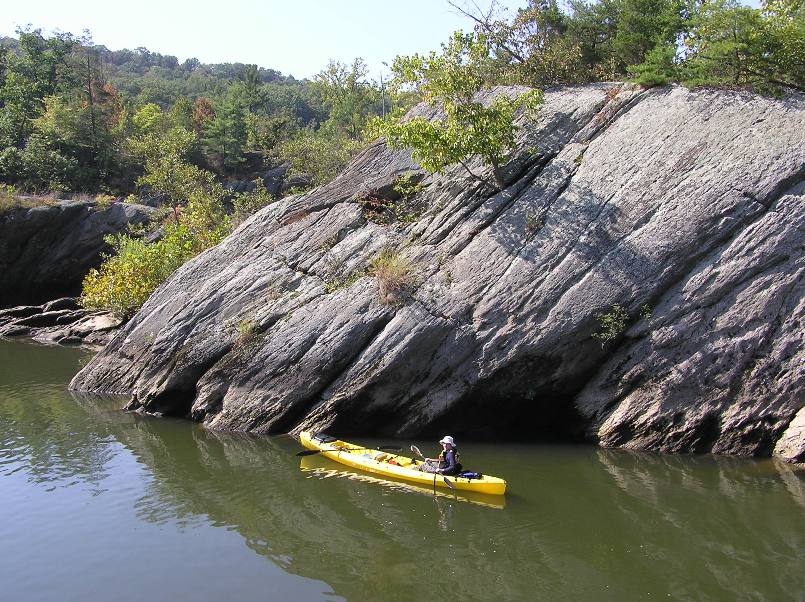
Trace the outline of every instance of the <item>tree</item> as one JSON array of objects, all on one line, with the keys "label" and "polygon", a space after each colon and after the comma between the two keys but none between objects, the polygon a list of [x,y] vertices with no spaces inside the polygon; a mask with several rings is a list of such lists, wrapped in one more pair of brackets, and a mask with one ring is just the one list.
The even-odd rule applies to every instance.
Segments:
[{"label": "tree", "polygon": [[688,54],[684,75],[689,85],[750,86],[761,91],[777,91],[787,87],[805,91],[805,10],[802,0],[778,0],[765,3],[763,11],[740,5],[736,0],[706,0],[696,11],[693,18],[693,27],[684,41]]},{"label": "tree", "polygon": [[764,0],[761,13],[764,18],[764,34],[763,44],[770,80],[773,84],[791,87],[805,92],[805,2],[801,0]]},{"label": "tree", "polygon": [[[372,133],[385,136],[388,144],[395,148],[408,147],[413,148],[413,158],[424,168],[432,172],[440,172],[450,165],[459,164],[473,177],[497,189],[506,187],[502,172],[507,153],[514,145],[516,127],[514,121],[516,112],[521,109],[534,110],[543,99],[540,90],[532,90],[513,98],[505,94],[498,94],[491,102],[484,104],[477,100],[477,93],[490,86],[490,44],[488,38],[482,33],[466,34],[457,31],[439,54],[433,52],[428,56],[416,55],[396,58],[393,65],[396,86],[414,86],[430,106],[441,109],[444,117],[379,120],[375,120],[371,129]],[[491,167],[494,183],[469,167],[468,160],[477,154]]]},{"label": "tree", "polygon": [[641,63],[645,60],[647,54],[657,45],[666,45],[675,43],[683,27],[683,12],[684,6],[681,0],[621,0],[618,21],[617,32],[613,40],[613,46],[620,68]]},{"label": "tree", "polygon": [[156,194],[162,197],[162,201],[173,209],[174,222],[179,224],[180,207],[187,202],[189,183],[208,179],[200,174],[201,170],[197,167],[188,163],[187,158],[192,152],[198,140],[194,133],[179,127],[173,127],[166,131],[155,129],[148,130],[141,134],[132,137],[129,142],[130,151],[145,166],[145,174],[140,177],[137,182],[139,186],[147,186]]},{"label": "tree", "polygon": [[365,79],[368,70],[362,58],[356,58],[350,66],[331,60],[326,68],[315,77],[314,82],[330,112],[329,118],[323,127],[334,135],[345,134],[354,140],[358,139],[379,98],[378,90]]},{"label": "tree", "polygon": [[647,53],[644,62],[638,65],[633,65],[628,68],[634,77],[636,83],[646,86],[652,86],[665,85],[671,81],[675,81],[679,78],[680,68],[677,58],[677,47],[672,43],[660,43]]},{"label": "tree", "polygon": [[206,123],[203,141],[207,151],[222,168],[230,168],[238,166],[243,160],[243,153],[247,138],[245,114],[245,108],[241,98],[233,94],[229,94],[216,105],[214,118]]},{"label": "tree", "polygon": [[245,107],[249,113],[254,113],[260,105],[262,98],[262,82],[260,78],[258,69],[256,65],[247,65],[243,73],[243,94],[245,101]]},{"label": "tree", "polygon": [[620,15],[621,0],[601,0],[589,3],[584,0],[570,0],[569,4],[571,12],[568,22],[567,35],[577,43],[580,50],[583,63],[587,65],[593,79],[611,80],[616,78],[621,72],[614,48],[614,40],[618,30]]},{"label": "tree", "polygon": [[174,204],[173,219],[163,225],[164,235],[159,241],[152,243],[124,234],[107,239],[117,253],[108,257],[98,270],[91,270],[83,281],[81,302],[84,307],[110,310],[123,317],[131,316],[148,298],[159,285],[188,260],[202,251],[219,243],[231,231],[231,223],[223,207],[224,189],[215,179],[213,174],[188,163],[181,158],[192,147],[193,135],[174,127],[165,138],[159,139],[153,133],[141,139],[139,149],[145,158],[147,172],[139,181]]},{"label": "tree", "polygon": [[192,122],[194,131],[198,132],[202,132],[206,126],[207,122],[211,121],[215,116],[215,109],[213,104],[207,97],[201,97],[194,102],[192,112]]},{"label": "tree", "polygon": [[68,60],[76,41],[70,34],[58,34],[48,39],[44,38],[40,30],[30,30],[18,29],[19,41],[18,52],[7,54],[4,63],[5,75],[0,94],[0,104],[3,108],[3,114],[0,120],[0,141],[4,141],[6,145],[21,147],[32,130],[32,122],[44,108],[44,99],[75,87],[77,76]]},{"label": "tree", "polygon": [[589,69],[585,68],[579,43],[566,34],[568,23],[567,18],[559,8],[556,0],[528,0],[525,6],[519,9],[511,22],[500,16],[496,2],[491,3],[488,13],[481,13],[475,4],[469,7],[450,1],[452,6],[475,23],[475,31],[487,36],[494,59],[495,78],[502,82],[540,86],[565,84],[589,80]]}]

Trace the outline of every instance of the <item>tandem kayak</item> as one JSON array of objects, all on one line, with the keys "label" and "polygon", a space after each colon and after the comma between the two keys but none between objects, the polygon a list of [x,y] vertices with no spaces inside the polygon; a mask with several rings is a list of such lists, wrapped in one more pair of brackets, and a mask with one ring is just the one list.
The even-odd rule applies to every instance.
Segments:
[{"label": "tandem kayak", "polygon": [[411,458],[365,447],[339,440],[320,433],[315,434],[304,430],[300,435],[300,443],[308,449],[320,451],[322,455],[336,462],[371,473],[382,475],[430,487],[453,488],[457,490],[476,492],[491,495],[505,495],[506,480],[484,474],[478,478],[467,478],[459,476],[446,476],[421,471],[415,468],[419,463]]}]

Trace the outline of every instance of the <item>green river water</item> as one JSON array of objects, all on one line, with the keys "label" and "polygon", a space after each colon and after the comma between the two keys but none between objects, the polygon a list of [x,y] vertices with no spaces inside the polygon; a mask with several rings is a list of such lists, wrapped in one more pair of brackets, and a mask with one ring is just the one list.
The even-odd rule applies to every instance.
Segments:
[{"label": "green river water", "polygon": [[[298,443],[286,437],[271,438],[209,432],[189,421],[148,418],[119,411],[120,400],[76,399],[65,390],[67,382],[90,356],[80,351],[0,341],[0,599],[9,601],[246,600],[805,600],[805,478],[779,462],[701,456],[675,457],[606,450],[582,446],[464,444],[462,460],[483,471],[508,478],[510,492],[502,504],[486,498],[466,499],[367,480],[319,457],[297,458]],[[438,450],[435,442],[417,442],[423,450]]]}]

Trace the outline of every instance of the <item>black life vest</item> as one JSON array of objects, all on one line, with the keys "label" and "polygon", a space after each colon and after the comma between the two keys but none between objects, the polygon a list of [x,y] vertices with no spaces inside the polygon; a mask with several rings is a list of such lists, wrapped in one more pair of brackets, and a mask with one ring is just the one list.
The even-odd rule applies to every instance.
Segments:
[{"label": "black life vest", "polygon": [[[456,474],[462,471],[462,466],[459,460],[459,453],[457,447],[453,447],[448,451],[453,451],[455,460],[455,470],[450,473],[452,474]],[[446,460],[446,452],[443,450],[439,455],[439,468],[442,469],[446,468],[448,466],[448,462]]]}]

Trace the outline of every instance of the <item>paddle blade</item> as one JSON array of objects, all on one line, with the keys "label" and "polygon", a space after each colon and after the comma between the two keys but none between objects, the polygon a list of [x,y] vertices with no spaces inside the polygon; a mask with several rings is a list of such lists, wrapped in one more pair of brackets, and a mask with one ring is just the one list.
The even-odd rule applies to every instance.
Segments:
[{"label": "paddle blade", "polygon": [[447,477],[443,477],[445,483],[450,489],[455,490],[455,486],[454,485]]},{"label": "paddle blade", "polygon": [[295,454],[296,456],[300,456],[300,457],[312,455],[320,453],[323,450],[304,450]]},{"label": "paddle blade", "polygon": [[423,459],[425,458],[417,446],[413,445],[411,445],[410,450],[418,456]]}]

